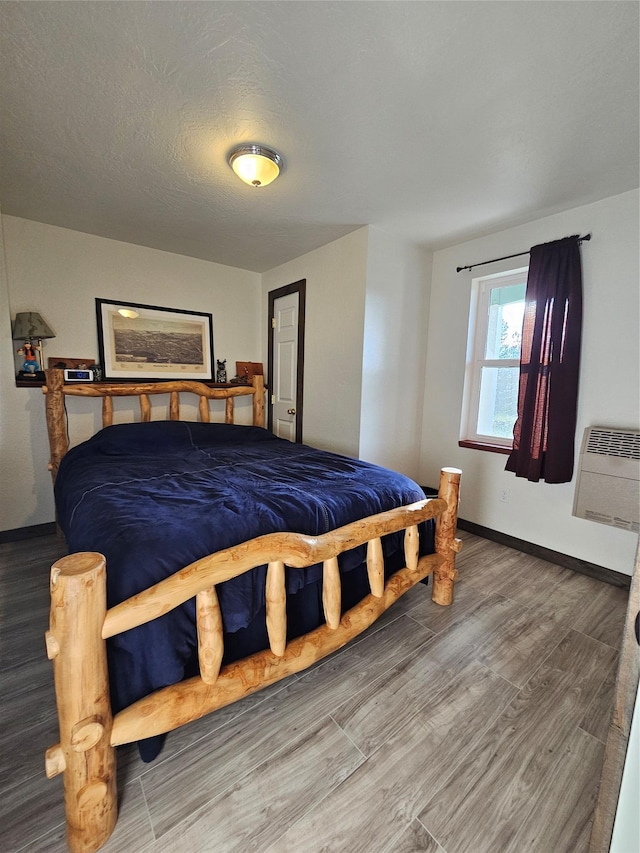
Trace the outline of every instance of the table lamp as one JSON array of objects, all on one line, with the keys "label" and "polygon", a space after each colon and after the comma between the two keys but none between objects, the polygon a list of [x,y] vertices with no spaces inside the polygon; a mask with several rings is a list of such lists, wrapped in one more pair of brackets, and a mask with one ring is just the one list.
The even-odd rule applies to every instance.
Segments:
[{"label": "table lamp", "polygon": [[[49,326],[38,312],[24,312],[16,314],[13,326],[12,339],[25,341],[18,351],[23,358],[23,366],[18,372],[19,378],[32,379],[44,379],[44,369],[42,340],[56,337]],[[33,344],[34,339],[37,343]]]}]

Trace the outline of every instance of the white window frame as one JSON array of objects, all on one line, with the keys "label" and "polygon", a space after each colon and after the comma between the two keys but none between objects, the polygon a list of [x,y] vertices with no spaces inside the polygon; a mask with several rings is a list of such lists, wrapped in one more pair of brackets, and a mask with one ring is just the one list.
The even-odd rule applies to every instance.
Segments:
[{"label": "white window frame", "polygon": [[483,367],[519,367],[519,359],[489,359],[485,358],[487,338],[489,331],[489,312],[492,290],[526,283],[528,266],[472,279],[471,301],[469,323],[460,438],[461,444],[484,446],[507,452],[513,447],[513,439],[478,433],[476,427],[478,420],[480,401],[480,386]]}]

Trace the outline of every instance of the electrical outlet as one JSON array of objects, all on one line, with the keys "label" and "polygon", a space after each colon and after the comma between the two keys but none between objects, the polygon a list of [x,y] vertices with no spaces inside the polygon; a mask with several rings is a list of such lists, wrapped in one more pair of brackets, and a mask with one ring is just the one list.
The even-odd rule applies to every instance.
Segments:
[{"label": "electrical outlet", "polygon": [[500,490],[500,501],[503,502],[508,503],[510,500],[510,490],[505,488]]}]

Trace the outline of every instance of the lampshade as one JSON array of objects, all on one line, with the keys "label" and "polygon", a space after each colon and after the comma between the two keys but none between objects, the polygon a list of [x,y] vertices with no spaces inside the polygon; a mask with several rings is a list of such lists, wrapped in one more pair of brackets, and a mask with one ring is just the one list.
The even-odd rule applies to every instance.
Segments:
[{"label": "lampshade", "polygon": [[25,312],[23,313],[17,313],[14,322],[12,336],[14,340],[22,339],[26,340],[37,339],[47,339],[56,337],[54,333],[38,312]]},{"label": "lampshade", "polygon": [[244,144],[238,146],[231,151],[228,158],[229,164],[237,175],[248,185],[259,187],[268,185],[278,176],[283,162],[281,156],[276,152],[264,146],[252,144]]}]

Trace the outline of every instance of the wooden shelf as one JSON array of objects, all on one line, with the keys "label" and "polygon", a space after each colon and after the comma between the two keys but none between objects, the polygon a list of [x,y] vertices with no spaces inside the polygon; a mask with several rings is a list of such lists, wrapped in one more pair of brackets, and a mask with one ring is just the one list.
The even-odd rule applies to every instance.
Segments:
[{"label": "wooden shelf", "polygon": [[31,378],[28,378],[17,375],[16,378],[16,387],[23,388],[31,387],[35,387],[40,388],[44,386],[45,382],[44,374],[40,375],[35,375]]},{"label": "wooden shelf", "polygon": [[[32,378],[24,378],[16,375],[16,387],[23,388],[42,388],[46,383],[44,377],[36,376]],[[205,386],[212,388],[251,387],[241,383],[221,383],[199,380],[193,381],[202,381]],[[125,382],[125,380],[107,380],[109,381],[89,382],[75,382],[66,384],[89,384],[99,386],[117,384],[121,382]],[[162,380],[149,380],[149,382],[158,381]],[[170,382],[176,380],[166,380]],[[144,381],[140,380],[141,384]]]},{"label": "wooden shelf", "polygon": [[[32,378],[25,378],[16,376],[16,387],[43,387],[46,383],[44,377],[35,376]],[[108,381],[88,382],[80,382],[66,383],[75,385],[86,384],[91,384],[99,387],[109,385],[118,384],[126,381],[124,380],[106,380]],[[192,381],[200,381],[208,387],[215,388],[237,387],[240,383],[221,383],[199,380]],[[150,382],[163,381],[161,380],[148,380]],[[144,380],[139,380],[139,384],[143,384]],[[243,384],[243,387],[250,387]],[[166,380],[169,381],[176,381],[174,380]],[[126,380],[128,382],[132,380]]]}]

